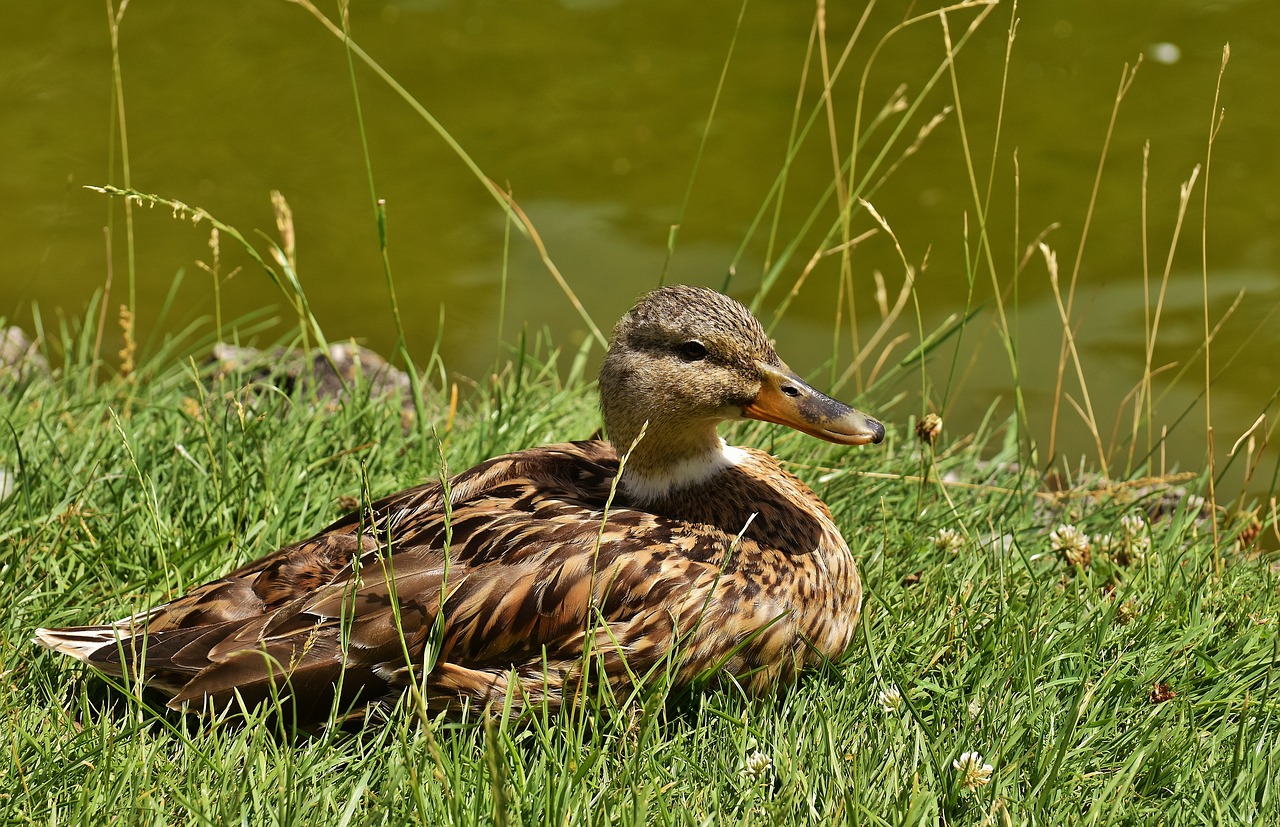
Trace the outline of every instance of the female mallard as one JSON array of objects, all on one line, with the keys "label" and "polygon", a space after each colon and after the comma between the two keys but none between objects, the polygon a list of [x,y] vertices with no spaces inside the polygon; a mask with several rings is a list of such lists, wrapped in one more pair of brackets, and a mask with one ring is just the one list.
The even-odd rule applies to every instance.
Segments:
[{"label": "female mallard", "polygon": [[859,615],[862,589],[854,560],[828,509],[812,491],[763,451],[728,446],[715,431],[719,421],[749,418],[775,422],[844,446],[880,442],[882,424],[812,389],[780,361],[759,322],[738,302],[706,289],[673,285],[648,294],[619,322],[599,377],[602,408],[610,440],[547,445],[491,459],[449,480],[404,490],[342,519],[311,538],[284,548],[150,611],[103,626],[37,630],[37,642],[118,676],[126,672],[173,696],[169,706],[224,707],[238,697],[251,706],[271,697],[285,698],[300,724],[394,700],[413,683],[440,706],[487,703],[514,689],[513,703],[559,705],[583,690],[593,667],[615,692],[628,690],[654,670],[668,670],[677,686],[723,671],[757,694],[793,679],[800,670],[847,651]]}]

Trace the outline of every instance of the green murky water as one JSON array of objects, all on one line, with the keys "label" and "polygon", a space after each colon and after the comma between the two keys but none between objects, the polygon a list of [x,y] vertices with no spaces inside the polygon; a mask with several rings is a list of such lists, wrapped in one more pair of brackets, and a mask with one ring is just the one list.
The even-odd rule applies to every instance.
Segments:
[{"label": "green murky water", "polygon": [[[915,111],[861,193],[883,215],[917,274],[920,322],[913,302],[876,348],[902,334],[886,365],[971,299],[982,310],[968,329],[953,373],[949,348],[928,363],[929,396],[956,436],[972,429],[993,403],[1010,410],[1011,372],[998,338],[996,305],[963,145],[968,142],[979,194],[992,193],[986,218],[993,261],[1015,329],[1028,410],[1042,446],[1047,438],[1063,328],[1043,257],[1025,250],[1040,234],[1059,255],[1062,282],[1080,270],[1072,311],[1088,400],[1069,365],[1063,387],[1082,408],[1090,405],[1107,442],[1130,432],[1129,394],[1143,373],[1147,308],[1154,307],[1167,258],[1171,261],[1153,363],[1159,368],[1157,421],[1174,421],[1203,388],[1204,291],[1200,240],[1206,183],[1208,304],[1211,327],[1244,295],[1212,343],[1213,409],[1219,463],[1280,386],[1275,309],[1278,289],[1280,8],[1269,0],[1170,0],[1142,4],[1087,0],[1021,3],[1001,111],[1012,3],[994,7]],[[667,279],[720,286],[749,297],[771,266],[780,272],[764,316],[812,263],[802,287],[775,330],[783,357],[850,396],[871,377],[874,357],[850,374],[852,310],[864,345],[879,325],[875,273],[881,273],[892,305],[905,276],[901,259],[883,230],[853,246],[847,262],[855,301],[841,300],[841,257],[824,238],[839,210],[824,194],[833,180],[832,132],[845,159],[857,125],[870,136],[857,157],[857,176],[872,168],[898,117],[870,130],[868,125],[901,85],[912,102],[946,56],[944,29],[936,17],[888,38],[863,76],[874,45],[903,17],[937,8],[933,3],[875,4],[824,109],[820,56],[807,56],[816,7],[800,2],[701,3],[656,2],[449,3],[354,3],[353,37],[439,119],[490,178],[514,194],[574,291],[603,330],[669,266]],[[386,353],[395,344],[347,60],[342,44],[298,5],[255,2],[131,3],[122,20],[120,46],[130,179],[135,188],[200,206],[246,233],[275,233],[269,191],[283,191],[295,213],[300,273],[315,313],[332,338],[354,337]],[[106,11],[91,4],[20,4],[8,9],[0,72],[5,220],[0,223],[0,312],[30,327],[34,301],[50,324],[57,308],[76,318],[113,271],[111,306],[126,298],[128,268],[122,206],[82,187],[125,182],[113,120],[111,53]],[[439,336],[446,364],[460,375],[482,376],[523,327],[550,329],[564,344],[582,340],[584,326],[528,241],[507,231],[505,214],[446,144],[369,70],[356,68],[378,195],[388,204],[391,261],[412,352],[423,359]],[[137,302],[142,335],[213,314],[207,233],[160,210],[141,210],[135,228]],[[283,302],[264,276],[224,239],[222,271],[244,268],[221,286],[224,318]],[[1195,409],[1175,428],[1167,459],[1195,469],[1205,459],[1204,409]],[[827,65],[834,68],[867,6],[832,2],[826,8]],[[1077,254],[1122,69],[1143,59],[1119,111],[1082,258]],[[816,123],[792,160],[776,225],[770,192],[785,161],[800,91],[800,122],[818,107]],[[1057,446],[1066,457],[1096,454],[1077,413],[1065,401]],[[1232,49],[1220,90],[1224,117],[1207,167],[1207,142],[1223,45]],[[910,395],[885,417],[902,423],[919,408],[919,372],[897,385]],[[1178,248],[1169,258],[1182,185],[1199,165]],[[946,16],[953,44],[982,11],[974,7]],[[850,237],[879,228],[864,209],[852,216]],[[938,114],[946,115],[912,155],[901,151]],[[159,311],[180,272],[175,304],[164,319]],[[1151,299],[1144,299],[1144,237]],[[668,263],[668,231],[681,225]]]}]

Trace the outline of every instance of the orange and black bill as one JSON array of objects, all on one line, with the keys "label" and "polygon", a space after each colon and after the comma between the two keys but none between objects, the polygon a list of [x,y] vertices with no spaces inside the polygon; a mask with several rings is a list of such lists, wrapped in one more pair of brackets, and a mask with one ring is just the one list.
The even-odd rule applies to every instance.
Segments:
[{"label": "orange and black bill", "polygon": [[777,366],[760,363],[762,386],[756,398],[741,409],[745,417],[785,425],[807,434],[841,445],[858,445],[881,442],[886,432],[882,423],[814,389],[784,365]]}]

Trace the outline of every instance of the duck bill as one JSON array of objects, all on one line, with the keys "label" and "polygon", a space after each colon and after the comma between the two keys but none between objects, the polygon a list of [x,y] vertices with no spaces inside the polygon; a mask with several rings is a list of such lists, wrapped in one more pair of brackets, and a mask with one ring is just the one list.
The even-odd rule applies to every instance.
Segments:
[{"label": "duck bill", "polygon": [[784,425],[818,438],[841,445],[858,445],[881,442],[885,434],[884,426],[878,421],[848,406],[817,391],[784,366],[760,364],[762,386],[756,398],[742,408],[744,417]]}]

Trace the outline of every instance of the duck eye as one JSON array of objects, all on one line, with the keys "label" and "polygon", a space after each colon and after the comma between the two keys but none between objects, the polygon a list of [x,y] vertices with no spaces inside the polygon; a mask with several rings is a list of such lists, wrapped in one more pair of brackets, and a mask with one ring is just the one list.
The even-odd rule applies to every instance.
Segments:
[{"label": "duck eye", "polygon": [[706,347],[700,342],[696,340],[691,340],[680,345],[678,352],[681,359],[687,362],[692,362],[699,361],[705,358],[708,354]]}]

